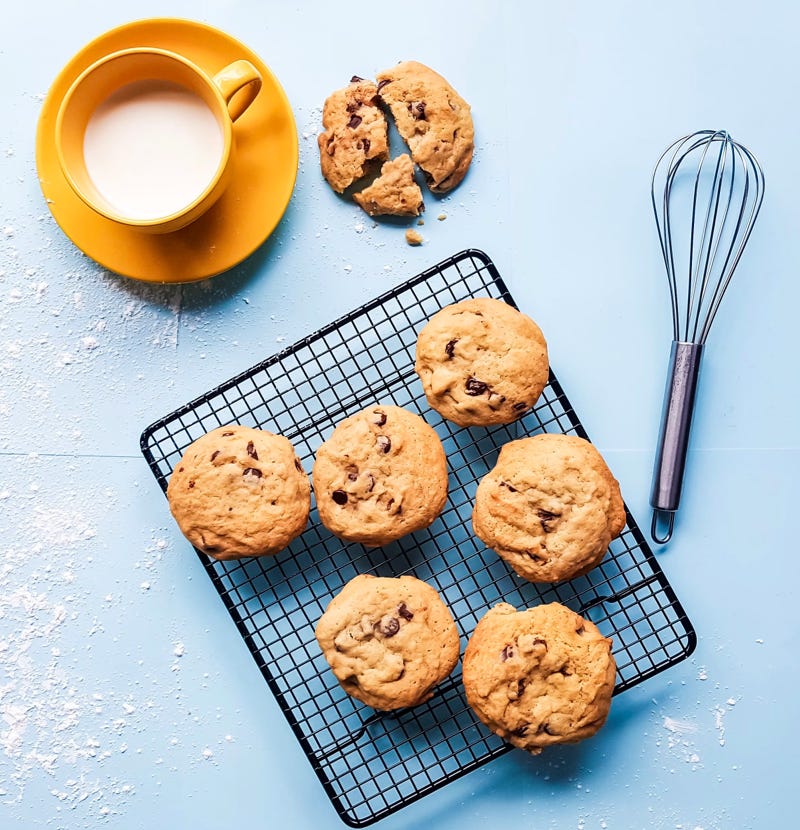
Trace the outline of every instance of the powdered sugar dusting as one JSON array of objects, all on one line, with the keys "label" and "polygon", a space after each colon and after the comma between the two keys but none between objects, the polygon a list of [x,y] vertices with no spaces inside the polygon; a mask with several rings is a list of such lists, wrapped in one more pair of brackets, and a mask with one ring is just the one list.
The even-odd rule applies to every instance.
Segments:
[{"label": "powdered sugar dusting", "polygon": [[[150,730],[151,725],[166,717],[158,710],[168,705],[181,710],[182,682],[172,666],[190,659],[191,649],[187,638],[165,630],[158,661],[139,659],[130,688],[119,685],[116,660],[129,667],[134,655],[119,653],[117,640],[152,599],[152,594],[138,594],[135,589],[144,573],[154,592],[160,589],[163,556],[171,546],[159,531],[149,534],[136,561],[126,563],[109,551],[110,529],[121,506],[118,492],[101,484],[82,491],[74,485],[89,478],[65,467],[62,461],[31,455],[0,459],[4,471],[14,469],[11,486],[3,488],[0,527],[0,826],[22,826],[31,804],[52,797],[55,812],[64,816],[58,826],[82,826],[124,815],[137,795],[155,784],[142,776],[143,765],[156,771],[170,752],[170,770],[184,770],[213,758],[214,766],[223,759],[231,724],[215,724],[200,737],[185,729],[181,741]],[[192,674],[199,674],[202,667],[189,665]]]}]

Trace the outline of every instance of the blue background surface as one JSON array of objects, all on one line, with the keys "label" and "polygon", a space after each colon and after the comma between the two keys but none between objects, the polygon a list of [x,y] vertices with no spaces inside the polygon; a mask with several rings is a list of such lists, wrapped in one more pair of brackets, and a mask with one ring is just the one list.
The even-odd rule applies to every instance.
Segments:
[{"label": "blue background surface", "polygon": [[[16,828],[268,827],[335,828],[342,826],[200,564],[174,525],[138,448],[140,429],[173,408],[457,250],[477,246],[491,255],[520,306],[538,321],[549,341],[552,364],[584,424],[614,470],[633,515],[646,526],[651,467],[671,334],[666,285],[648,198],[651,167],[668,142],[693,129],[723,126],[760,156],[768,191],[761,218],[715,325],[706,351],[684,496],[674,541],[657,556],[700,636],[692,658],[616,698],[608,724],[594,740],[532,758],[513,752],[380,823],[379,827],[489,828],[742,830],[781,827],[796,809],[789,763],[778,762],[800,738],[796,701],[797,465],[798,158],[798,13],[791,3],[421,3],[363,6],[245,1],[101,3],[78,4],[30,1],[5,9],[0,54],[0,384],[0,827]],[[297,186],[283,221],[264,246],[234,271],[194,286],[149,286],[108,274],[73,247],[53,222],[39,189],[34,162],[35,124],[48,86],[65,62],[89,40],[121,22],[152,16],[185,16],[221,27],[259,53],[280,79],[296,112],[301,155]],[[410,249],[398,224],[375,224],[329,189],[319,174],[316,144],[323,98],[355,73],[367,76],[409,57],[439,69],[472,105],[476,128],[476,158],[463,185],[441,200],[429,196],[423,246]]]}]

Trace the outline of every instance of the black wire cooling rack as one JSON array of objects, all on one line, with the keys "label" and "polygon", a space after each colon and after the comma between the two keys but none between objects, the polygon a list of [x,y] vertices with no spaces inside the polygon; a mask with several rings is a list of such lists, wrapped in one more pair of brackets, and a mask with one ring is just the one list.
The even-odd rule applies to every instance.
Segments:
[{"label": "black wire cooling rack", "polygon": [[222,563],[200,558],[341,819],[350,826],[368,825],[508,751],[510,747],[480,724],[465,701],[459,667],[424,705],[392,713],[378,713],[343,693],[313,637],[316,622],[341,586],[361,572],[387,576],[411,573],[437,587],[457,621],[463,645],[483,613],[502,600],[520,608],[557,600],[593,620],[612,641],[617,670],[616,694],[689,656],[697,643],[694,630],[632,516],[600,565],[584,577],[551,585],[535,585],[521,580],[471,533],[471,510],[478,481],[494,464],[499,448],[508,440],[543,431],[587,435],[553,373],[534,411],[510,425],[476,429],[459,428],[429,409],[413,367],[417,333],[432,314],[445,305],[475,296],[493,296],[515,304],[494,264],[482,251],[468,250],[455,255],[194,400],[148,427],[140,437],[143,454],[164,491],[173,468],[191,441],[218,426],[237,422],[288,436],[309,472],[316,450],[341,419],[375,402],[393,403],[420,414],[438,431],[449,461],[449,498],[444,512],[430,527],[377,550],[339,541],[321,525],[315,508],[305,533],[280,555]]}]

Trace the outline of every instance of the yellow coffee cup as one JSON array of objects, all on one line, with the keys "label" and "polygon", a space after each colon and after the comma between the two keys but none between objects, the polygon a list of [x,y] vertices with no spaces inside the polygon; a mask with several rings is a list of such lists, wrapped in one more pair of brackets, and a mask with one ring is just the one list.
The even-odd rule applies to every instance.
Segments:
[{"label": "yellow coffee cup", "polygon": [[248,108],[260,91],[262,80],[258,70],[247,60],[236,60],[213,75],[178,53],[152,47],[136,47],[108,54],[87,68],[72,84],[59,106],[55,128],[56,153],[64,176],[80,199],[95,212],[121,225],[151,233],[166,233],[182,228],[206,212],[222,194],[229,181],[235,150],[233,124]]}]

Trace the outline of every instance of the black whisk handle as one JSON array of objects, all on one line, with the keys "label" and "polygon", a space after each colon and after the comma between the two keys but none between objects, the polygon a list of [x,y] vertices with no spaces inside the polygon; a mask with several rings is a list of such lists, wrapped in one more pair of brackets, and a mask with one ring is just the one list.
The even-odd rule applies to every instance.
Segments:
[{"label": "black whisk handle", "polygon": [[[654,466],[650,503],[653,508],[653,518],[650,535],[657,544],[668,542],[672,534],[675,514],[679,506],[697,385],[703,348],[703,344],[688,342],[672,341],[660,430]],[[667,529],[663,535],[658,533],[659,518],[665,518]]]}]

